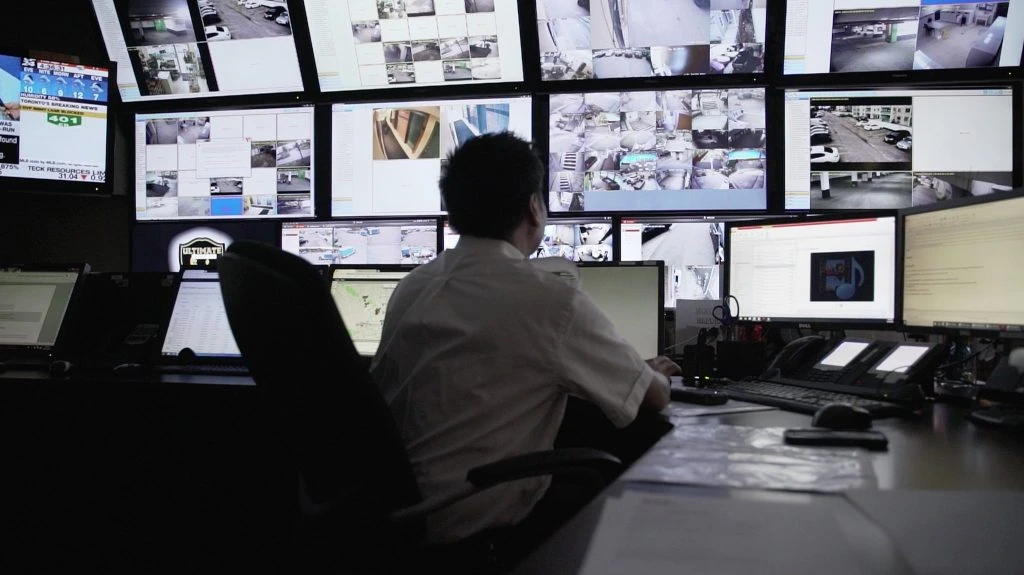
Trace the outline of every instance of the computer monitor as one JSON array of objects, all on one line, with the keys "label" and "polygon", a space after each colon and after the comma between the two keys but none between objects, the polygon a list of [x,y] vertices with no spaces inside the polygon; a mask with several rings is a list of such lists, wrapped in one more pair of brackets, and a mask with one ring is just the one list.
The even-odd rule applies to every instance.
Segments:
[{"label": "computer monitor", "polygon": [[677,0],[670,2],[642,2],[634,0],[536,0],[542,79],[546,81],[615,78],[635,78],[700,74],[747,74],[763,72],[766,41],[767,0]]},{"label": "computer monitor", "polygon": [[446,218],[443,223],[442,240],[442,250],[447,250],[455,248],[459,242],[460,234],[451,227]]},{"label": "computer monitor", "polygon": [[[518,97],[484,98],[351,104],[334,104],[333,109],[332,184],[332,217],[436,215],[444,212],[438,185],[443,160],[460,145],[482,133],[511,132],[528,141],[532,141],[532,102],[529,96]],[[487,181],[481,181],[481,192],[487,191]]]},{"label": "computer monitor", "polygon": [[350,336],[358,352],[366,357],[375,355],[380,344],[385,316],[390,298],[399,283],[411,270],[413,266],[357,266],[343,265],[331,267],[331,293]]},{"label": "computer monitor", "polygon": [[31,57],[26,53],[14,53],[5,50],[0,55],[0,186],[6,189],[41,190],[86,193],[106,193],[110,188],[108,177],[112,163],[108,151],[111,147],[113,128],[109,116],[109,92],[112,79],[110,63],[84,64]]},{"label": "computer monitor", "polygon": [[109,58],[118,63],[118,86],[124,102],[249,95],[286,92],[300,92],[304,89],[291,21],[290,5],[299,4],[298,0],[236,2],[231,0],[91,0]]},{"label": "computer monitor", "polygon": [[568,219],[549,219],[545,228],[541,243],[530,258],[547,257],[562,257],[574,262],[608,262],[614,260],[614,230],[611,216],[606,218]]},{"label": "computer monitor", "polygon": [[206,269],[183,269],[161,349],[161,355],[166,358],[177,358],[185,348],[190,350],[199,358],[240,359],[241,353],[233,336],[221,292],[218,272]]},{"label": "computer monitor", "polygon": [[959,196],[1010,188],[1020,176],[1020,143],[1017,134],[1021,120],[1019,94],[1006,84],[980,88],[887,88],[838,90],[789,90],[785,92],[785,206],[787,210],[813,210],[897,209],[932,203]]},{"label": "computer monitor", "polygon": [[139,114],[135,115],[135,187],[137,220],[164,220],[270,218],[310,218],[314,216],[314,106],[251,109],[219,109]]},{"label": "computer monitor", "polygon": [[1007,336],[1024,337],[1024,299],[1020,294],[1024,279],[1024,268],[1020,264],[1024,248],[1024,197],[1018,190],[909,210],[902,214],[903,233],[901,298],[903,328],[924,330],[994,332]]},{"label": "computer monitor", "polygon": [[626,217],[621,220],[619,231],[621,260],[626,261],[663,261],[665,265],[664,303],[667,308],[674,309],[678,300],[722,300],[721,264],[725,261],[725,222],[747,219],[741,218],[709,217],[639,218]]},{"label": "computer monitor", "polygon": [[580,287],[612,322],[619,334],[627,341],[645,358],[652,358],[660,354],[664,347],[664,305],[663,298],[664,266],[662,262],[620,262],[616,263],[579,263]]},{"label": "computer monitor", "polygon": [[334,222],[284,223],[281,232],[281,249],[300,256],[316,265],[347,264],[422,264],[434,260],[438,251],[438,220],[432,219],[398,220],[373,220]]},{"label": "computer monitor", "polygon": [[896,217],[892,213],[866,214],[858,215],[754,221],[726,224],[726,273],[725,295],[735,297],[739,307],[730,311],[744,322],[804,323],[850,327],[883,327],[895,324],[896,258]]},{"label": "computer monitor", "polygon": [[784,67],[784,75],[808,74],[901,73],[901,77],[925,71],[944,71],[992,68],[1006,69],[1019,66],[1024,45],[1024,6],[1008,0],[993,2],[951,2],[944,0],[918,0],[887,2],[855,0],[789,0],[787,4]]},{"label": "computer monitor", "polygon": [[10,355],[37,354],[45,356],[51,354],[61,340],[65,330],[65,320],[74,298],[82,283],[83,274],[88,271],[88,266],[81,264],[62,266],[0,266],[0,358]]},{"label": "computer monitor", "polygon": [[518,1],[513,0],[352,0],[345,2],[305,2],[320,88],[323,92],[517,82],[524,80]]},{"label": "computer monitor", "polygon": [[764,88],[717,89],[556,94],[550,97],[549,120],[549,210],[553,212],[760,210],[767,208],[767,144]]},{"label": "computer monitor", "polygon": [[178,272],[183,267],[216,269],[216,260],[235,240],[244,240],[276,245],[278,240],[278,225],[274,222],[258,222],[135,223],[132,228],[132,272]]}]

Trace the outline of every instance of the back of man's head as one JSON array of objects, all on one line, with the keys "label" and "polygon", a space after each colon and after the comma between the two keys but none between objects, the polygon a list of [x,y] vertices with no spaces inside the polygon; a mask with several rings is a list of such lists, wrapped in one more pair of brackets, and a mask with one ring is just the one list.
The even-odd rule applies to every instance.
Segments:
[{"label": "back of man's head", "polygon": [[529,143],[508,132],[493,134],[483,134],[461,146],[448,156],[448,164],[440,179],[440,188],[453,230],[463,235],[506,240],[529,213],[532,196],[538,195],[543,206],[543,164]]}]

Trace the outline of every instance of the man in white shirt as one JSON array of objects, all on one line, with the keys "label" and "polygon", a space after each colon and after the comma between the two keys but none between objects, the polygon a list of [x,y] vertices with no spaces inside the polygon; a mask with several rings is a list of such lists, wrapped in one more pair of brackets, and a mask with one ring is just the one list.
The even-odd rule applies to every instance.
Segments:
[{"label": "man in white shirt", "polygon": [[[586,294],[554,274],[537,269],[526,260],[539,246],[547,219],[543,165],[528,143],[508,133],[481,135],[452,153],[440,184],[452,227],[462,235],[457,246],[410,273],[399,285],[390,300],[372,373],[394,415],[425,499],[450,493],[464,486],[468,469],[515,455],[552,448],[564,414],[569,394],[594,403],[618,428],[631,424],[641,407],[661,411],[669,402],[669,377],[680,368],[664,357],[645,361],[621,336]],[[482,531],[521,523],[545,494],[550,478],[535,478],[498,485],[428,517],[426,540],[431,543],[457,542]]]}]

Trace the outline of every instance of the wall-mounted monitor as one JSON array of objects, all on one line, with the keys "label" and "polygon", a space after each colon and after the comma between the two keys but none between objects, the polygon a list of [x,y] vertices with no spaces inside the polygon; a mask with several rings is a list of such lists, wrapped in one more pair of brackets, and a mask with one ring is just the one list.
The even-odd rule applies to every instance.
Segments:
[{"label": "wall-mounted monitor", "polygon": [[298,106],[282,108],[250,109],[224,109],[135,115],[135,187],[137,220],[166,220],[252,218],[309,218],[314,216],[314,106]]},{"label": "wall-mounted monitor", "polygon": [[545,228],[541,243],[530,258],[554,257],[561,257],[574,262],[607,262],[614,261],[614,230],[612,218],[563,219],[549,219]]},{"label": "wall-mounted monitor", "polygon": [[670,2],[654,2],[647,0],[536,0],[541,76],[546,81],[618,78],[637,78],[702,74],[747,74],[763,72],[766,40],[767,0],[674,0]]},{"label": "wall-mounted monitor", "polygon": [[281,249],[302,257],[315,265],[352,264],[401,264],[416,265],[432,261],[438,253],[438,219],[397,220],[374,220],[331,222],[288,222],[281,225]]},{"label": "wall-mounted monitor", "polygon": [[946,0],[787,0],[784,75],[810,74],[899,73],[994,68],[1019,67],[1024,46],[1024,4],[1007,0],[992,2],[950,2]]},{"label": "wall-mounted monitor", "polygon": [[111,75],[109,65],[87,65],[29,57],[24,54],[0,53],[0,186],[6,189],[45,189],[71,192],[102,193],[109,189],[108,180],[112,126],[109,116],[109,95]]},{"label": "wall-mounted monitor", "polygon": [[953,198],[1012,188],[1019,165],[1019,142],[1015,142],[1015,127],[1020,121],[1012,87],[994,86],[985,88],[953,88],[862,89],[837,91],[793,90],[785,92],[785,205],[787,210],[816,210],[894,209],[929,204]]},{"label": "wall-mounted monitor", "polygon": [[320,89],[325,92],[471,84],[520,82],[524,80],[518,4],[515,0],[350,0],[345,2],[320,0],[305,3]]},{"label": "wall-mounted monitor", "polygon": [[303,85],[289,10],[289,0],[252,0],[241,2],[233,0],[92,0],[109,58],[118,63],[118,85],[124,102],[303,91]]},{"label": "wall-mounted monitor", "polygon": [[549,112],[549,211],[554,212],[692,211],[717,210],[765,210],[768,176],[764,88],[718,89],[557,94],[551,96]]},{"label": "wall-mounted monitor", "polygon": [[[480,134],[509,131],[528,141],[532,140],[532,102],[530,97],[508,97],[351,104],[334,104],[332,115],[332,213],[333,217],[436,215],[444,212],[438,185],[443,160],[458,146]],[[487,190],[487,181],[481,181],[481,191]]]},{"label": "wall-mounted monitor", "polygon": [[217,260],[234,241],[242,240],[259,242],[276,246],[278,241],[278,224],[274,222],[252,221],[225,221],[213,222],[133,223],[131,251],[133,272],[177,272],[184,268],[202,268],[215,270]]}]

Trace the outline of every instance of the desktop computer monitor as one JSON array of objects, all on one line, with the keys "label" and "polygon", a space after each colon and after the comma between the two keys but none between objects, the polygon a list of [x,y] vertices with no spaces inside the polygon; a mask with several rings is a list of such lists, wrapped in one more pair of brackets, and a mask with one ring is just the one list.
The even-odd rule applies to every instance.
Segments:
[{"label": "desktop computer monitor", "polygon": [[620,262],[616,263],[578,263],[580,288],[589,295],[597,306],[611,321],[620,335],[626,339],[645,359],[660,355],[664,347],[664,304],[663,300],[664,264],[660,262]]},{"label": "desktop computer monitor", "polygon": [[497,83],[522,82],[524,78],[521,40],[519,3],[515,0],[352,0],[343,2],[331,1],[304,2],[320,90],[324,92],[458,86],[466,87]]},{"label": "desktop computer monitor", "polygon": [[552,94],[549,103],[549,212],[598,212],[746,210],[766,210],[768,172],[765,100],[765,88],[744,88]]},{"label": "desktop computer monitor", "polygon": [[111,154],[113,123],[110,119],[110,90],[113,77],[110,63],[85,64],[31,57],[25,52],[4,50],[0,55],[0,188],[87,193],[107,193],[110,189]]},{"label": "desktop computer monitor", "polygon": [[19,356],[28,352],[32,355],[48,355],[53,351],[65,332],[65,319],[75,297],[81,286],[83,274],[88,271],[88,266],[82,265],[62,266],[0,266],[0,349],[0,357],[11,355]]},{"label": "desktop computer monitor", "polygon": [[216,269],[216,261],[235,240],[253,241],[277,246],[277,224],[273,222],[258,221],[252,222],[218,222],[133,223],[131,250],[133,272],[179,272],[183,267]]},{"label": "desktop computer monitor", "polygon": [[1010,85],[996,85],[984,88],[890,88],[835,90],[789,90],[785,92],[785,210],[810,211],[899,209],[1011,188],[1020,179],[1020,97]]},{"label": "desktop computer monitor", "polygon": [[1024,298],[1020,296],[1024,278],[1024,266],[1020,265],[1024,249],[1024,197],[1018,192],[995,194],[941,205],[909,210],[902,215],[903,238],[901,295],[903,328],[948,331],[977,331],[1019,337],[1024,336]]},{"label": "desktop computer monitor", "polygon": [[135,118],[135,176],[136,220],[147,220],[312,218],[314,214],[314,106],[293,106],[278,108],[246,109],[209,109],[192,111],[137,114]]},{"label": "desktop computer monitor", "polygon": [[536,0],[541,79],[547,81],[617,78],[638,78],[706,74],[749,74],[763,72],[768,9],[766,0],[680,0],[659,3],[624,0]]},{"label": "desktop computer monitor", "polygon": [[359,354],[365,356],[374,356],[380,344],[385,316],[390,298],[399,283],[411,270],[413,266],[357,266],[344,265],[331,267],[331,294],[337,306],[342,319]]},{"label": "desktop computer monitor", "polygon": [[968,69],[1014,68],[1020,65],[1024,36],[1024,5],[1006,0],[994,2],[948,2],[944,0],[919,0],[888,2],[865,2],[854,0],[790,0],[787,4],[783,73],[787,75],[873,73],[886,72],[916,75],[929,70],[961,73]]},{"label": "desktop computer monitor", "polygon": [[735,297],[738,308],[731,312],[744,322],[808,323],[825,325],[879,327],[895,324],[896,268],[896,216],[892,214],[862,214],[831,217],[802,218],[798,220],[765,220],[726,224],[726,273],[725,295]]},{"label": "desktop computer monitor", "polygon": [[611,217],[605,218],[571,219],[549,219],[547,223],[541,243],[530,258],[549,257],[561,257],[574,262],[606,262],[614,260],[614,231]]},{"label": "desktop computer monitor", "polygon": [[183,269],[181,275],[160,353],[165,358],[177,358],[184,349],[190,349],[199,358],[240,359],[241,353],[233,336],[221,292],[218,272],[207,269]]},{"label": "desktop computer monitor", "polygon": [[281,249],[300,256],[316,265],[349,264],[403,264],[416,265],[433,261],[438,251],[438,219],[412,220],[373,220],[334,222],[284,223],[281,232]]},{"label": "desktop computer monitor", "polygon": [[[532,141],[532,98],[527,96],[375,103],[334,104],[332,114],[332,217],[437,215],[445,212],[438,186],[442,166],[449,154],[467,141],[483,133],[511,132],[528,141]],[[488,181],[480,181],[480,193],[488,193]]]},{"label": "desktop computer monitor", "polygon": [[223,0],[91,0],[109,58],[118,63],[118,83],[122,100],[128,102],[235,96],[304,91],[303,84],[289,7],[301,3],[297,0],[286,0],[239,2]]}]

